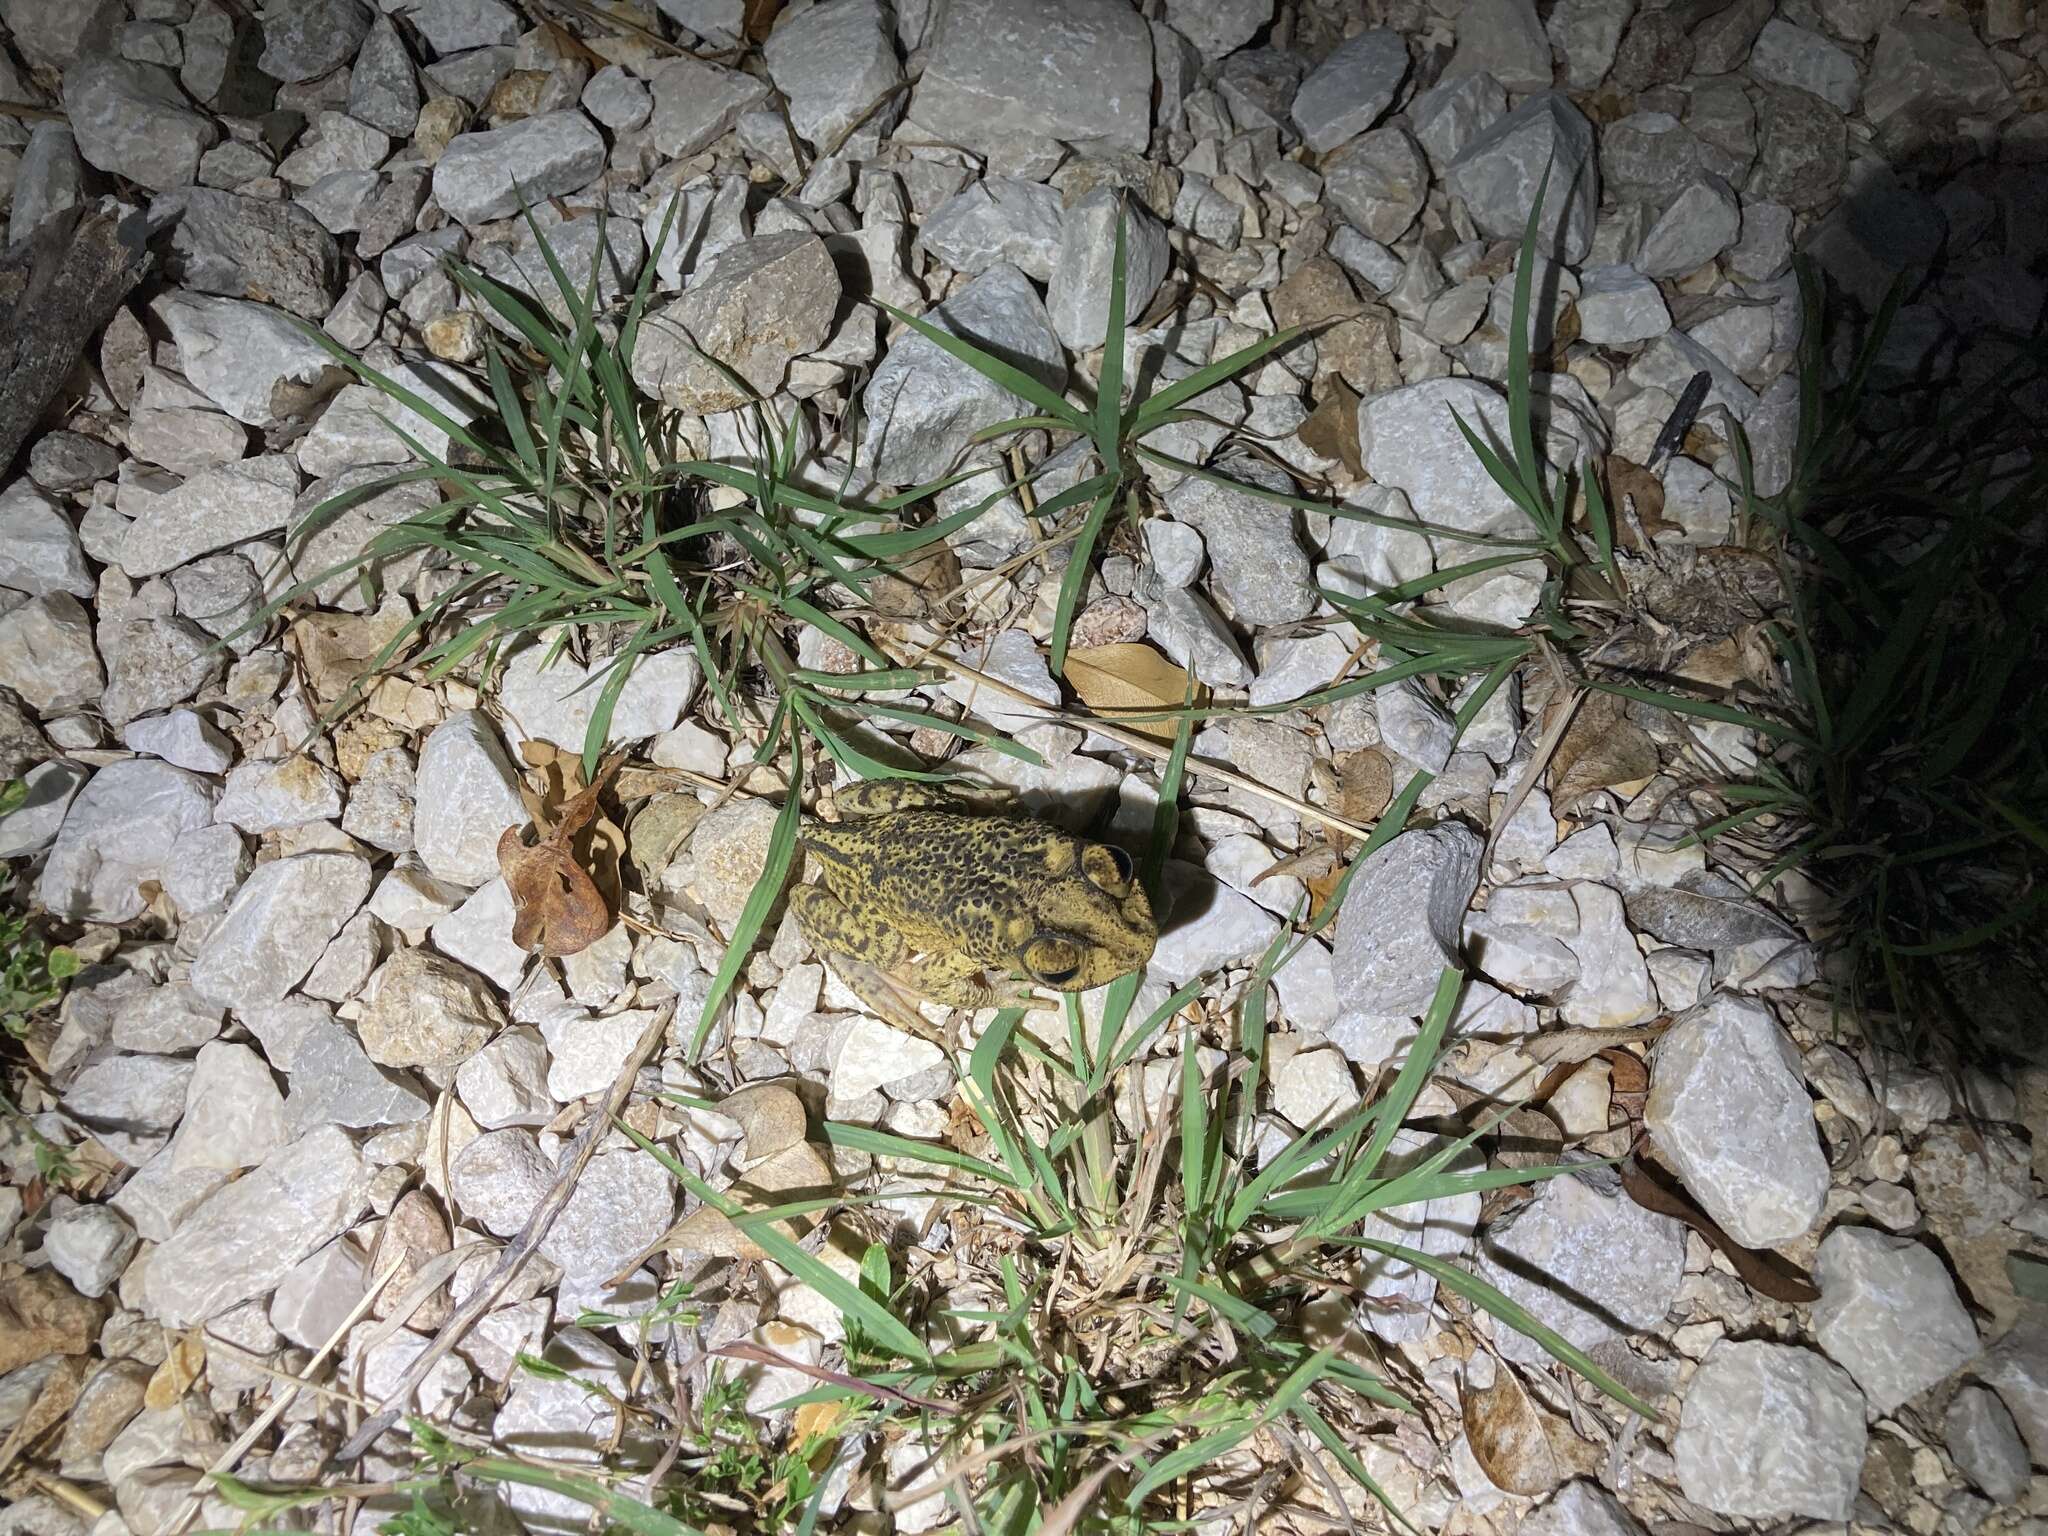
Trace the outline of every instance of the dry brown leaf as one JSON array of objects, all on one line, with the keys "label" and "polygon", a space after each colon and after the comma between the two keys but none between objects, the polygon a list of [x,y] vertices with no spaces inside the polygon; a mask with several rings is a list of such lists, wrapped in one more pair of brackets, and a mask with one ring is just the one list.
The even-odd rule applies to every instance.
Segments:
[{"label": "dry brown leaf", "polygon": [[1622,1167],[1623,1189],[1635,1203],[1646,1209],[1685,1222],[1725,1256],[1742,1281],[1753,1290],[1772,1299],[1789,1304],[1815,1302],[1820,1294],[1810,1283],[1807,1276],[1776,1254],[1749,1249],[1737,1243],[1662,1172],[1637,1158]]},{"label": "dry brown leaf", "polygon": [[1513,1371],[1506,1364],[1496,1362],[1492,1385],[1482,1388],[1465,1385],[1462,1408],[1463,1422],[1474,1457],[1489,1480],[1505,1492],[1537,1497],[1557,1487],[1564,1479],[1564,1471],[1554,1449],[1542,1415]]},{"label": "dry brown leaf", "polygon": [[1572,1028],[1550,1032],[1522,1043],[1520,1049],[1538,1064],[1579,1063],[1610,1049],[1655,1039],[1669,1027],[1670,1020],[1667,1015],[1647,1025],[1610,1028]]},{"label": "dry brown leaf", "polygon": [[1632,786],[1646,781],[1656,774],[1659,764],[1656,748],[1646,732],[1626,717],[1625,701],[1608,693],[1592,693],[1585,699],[1560,743],[1550,769],[1552,801],[1559,810],[1569,810],[1583,795],[1602,788]]},{"label": "dry brown leaf", "polygon": [[160,1410],[171,1407],[181,1400],[203,1375],[206,1367],[206,1352],[203,1330],[195,1327],[178,1336],[146,1386],[144,1404],[147,1409]]},{"label": "dry brown leaf", "polygon": [[612,908],[594,875],[606,871],[615,894],[624,838],[608,821],[599,822],[599,797],[622,758],[616,754],[601,764],[595,781],[566,802],[554,827],[537,844],[526,846],[518,828],[506,828],[498,845],[498,860],[515,906],[512,940],[523,950],[561,957],[579,953],[610,930]]},{"label": "dry brown leaf", "polygon": [[[1083,701],[1099,716],[1114,721],[1130,713],[1179,708],[1188,700],[1189,674],[1152,647],[1140,642],[1126,642],[1103,646],[1073,649],[1068,652],[1065,675]],[[1128,721],[1127,729],[1164,741],[1172,741],[1176,724],[1167,720],[1137,721]]]}]

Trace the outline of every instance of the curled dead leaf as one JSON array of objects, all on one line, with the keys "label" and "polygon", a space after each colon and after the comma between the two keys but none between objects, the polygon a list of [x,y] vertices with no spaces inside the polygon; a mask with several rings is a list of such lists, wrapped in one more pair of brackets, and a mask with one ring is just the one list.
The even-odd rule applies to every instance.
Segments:
[{"label": "curled dead leaf", "polygon": [[614,899],[618,890],[617,875],[625,838],[609,821],[599,821],[599,796],[621,760],[616,754],[601,764],[595,780],[563,805],[558,822],[537,844],[527,846],[517,828],[506,828],[498,844],[498,861],[514,904],[513,942],[524,950],[559,957],[576,954],[601,938],[612,927],[612,907],[593,873],[608,873]]},{"label": "curled dead leaf", "polygon": [[[1069,650],[1064,674],[1082,700],[1099,716],[1112,722],[1127,714],[1178,708],[1188,699],[1189,676],[1185,669],[1174,664],[1150,645],[1139,642],[1124,642]],[[1129,720],[1127,729],[1164,741],[1171,741],[1175,733],[1175,722],[1163,720]]]}]

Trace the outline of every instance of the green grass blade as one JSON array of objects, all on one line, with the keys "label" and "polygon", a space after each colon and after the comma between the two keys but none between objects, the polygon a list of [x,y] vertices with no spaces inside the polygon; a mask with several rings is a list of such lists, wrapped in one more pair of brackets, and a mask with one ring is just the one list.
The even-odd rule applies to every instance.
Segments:
[{"label": "green grass blade", "polygon": [[795,759],[788,792],[774,824],[763,871],[755,884],[734,927],[723,958],[699,1014],[686,1059],[697,1062],[713,1024],[785,884],[796,852],[801,815],[802,751],[793,739],[790,747]]},{"label": "green grass blade", "polygon": [[1087,435],[1090,424],[1085,414],[1027,372],[981,348],[887,302],[875,298],[874,303],[893,318],[905,324],[951,356],[964,363],[1003,388],[1038,407],[1045,414],[1063,422],[1069,429]]},{"label": "green grass blade", "polygon": [[1117,465],[1121,459],[1120,435],[1125,344],[1127,288],[1127,209],[1120,203],[1114,233],[1112,268],[1110,278],[1106,335],[1102,353],[1094,433],[1097,450],[1106,465]]}]

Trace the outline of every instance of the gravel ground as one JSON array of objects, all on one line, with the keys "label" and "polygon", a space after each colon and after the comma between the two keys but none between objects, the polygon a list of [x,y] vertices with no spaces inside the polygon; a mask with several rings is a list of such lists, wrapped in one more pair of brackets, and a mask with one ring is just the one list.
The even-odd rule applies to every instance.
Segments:
[{"label": "gravel ground", "polygon": [[[809,482],[889,491],[983,461],[973,435],[1023,406],[867,302],[927,313],[1087,399],[1101,370],[1118,197],[1130,206],[1128,377],[1176,378],[1293,323],[1314,335],[1203,395],[1171,450],[1258,483],[1419,522],[1512,537],[1518,515],[1462,443],[1447,406],[1501,430],[1516,243],[1547,167],[1535,329],[1553,464],[1598,454],[1633,497],[1634,562],[1692,572],[1732,538],[1732,426],[1748,433],[1763,493],[1785,484],[1798,422],[1796,250],[1868,306],[1902,267],[1920,275],[1879,364],[1894,375],[1997,387],[1991,335],[2038,326],[2048,243],[2048,31],[2027,3],[1328,0],[844,0],[784,5],[764,43],[739,47],[741,0],[576,5],[485,0],[0,0],[0,175],[11,245],[109,198],[146,213],[151,270],[104,327],[0,487],[0,748],[31,798],[0,821],[0,851],[86,964],[11,1063],[0,1251],[0,1533],[157,1534],[235,1520],[187,1502],[197,1468],[289,1483],[312,1477],[485,1274],[558,1177],[588,1110],[620,1084],[722,1097],[748,1082],[798,1090],[719,1113],[637,1104],[635,1120],[713,1187],[872,1189],[888,1170],[769,1127],[770,1106],[936,1142],[956,1127],[957,1083],[944,1051],[866,1015],[785,918],[769,929],[697,1065],[688,1037],[769,845],[781,781],[714,706],[686,649],[644,662],[612,718],[636,889],[607,936],[559,965],[518,948],[497,840],[530,821],[539,761],[580,750],[593,705],[583,666],[533,645],[491,677],[392,675],[338,725],[327,706],[449,572],[390,568],[379,600],[335,580],[265,627],[241,628],[283,584],[286,531],[328,496],[408,456],[300,320],[385,372],[458,378],[490,327],[440,265],[454,256],[518,289],[548,291],[519,199],[583,277],[605,238],[615,270],[659,272],[635,382],[684,414],[690,452],[746,462],[743,394],[674,338],[687,333],[805,430]],[[1474,1266],[1669,1416],[1609,1435],[1527,1343],[1417,1282],[1370,1273],[1318,1326],[1361,1358],[1392,1357],[1430,1400],[1423,1420],[1358,1449],[1418,1527],[1570,1536],[1835,1523],[1914,1533],[2040,1530],[2048,1487],[2048,1325],[2007,1264],[2048,1244],[2048,1072],[1950,1085],[1835,1030],[1799,876],[1750,898],[1687,836],[1707,815],[1691,787],[1757,760],[1747,732],[1618,710],[1602,729],[1615,757],[1506,808],[1559,701],[1532,668],[1454,744],[1443,702],[1418,686],[1202,727],[1143,1011],[1198,976],[1207,989],[1139,1067],[1146,1086],[1176,1082],[1183,1040],[1229,1045],[1228,1014],[1339,821],[1370,821],[1415,768],[1435,772],[1424,816],[1359,874],[1340,920],[1274,980],[1267,1136],[1356,1105],[1405,1047],[1451,945],[1474,969],[1453,1045],[1414,1118],[1523,1103],[1559,1144],[1605,1159],[1648,1130],[1692,1208],[1813,1280],[1791,1300],[1603,1169],[1422,1216],[1426,1247]],[[633,1372],[633,1316],[678,1272],[695,1279],[705,1314],[676,1352],[752,1339],[810,1367],[842,1358],[838,1313],[763,1258],[735,1264],[700,1224],[662,1261],[646,1251],[693,1210],[657,1162],[615,1134],[598,1146],[540,1252],[418,1387],[418,1411],[518,1451],[589,1465],[615,1453],[578,1390],[519,1368],[524,1350],[616,1387]],[[1146,521],[1096,549],[1074,643],[1144,643],[1226,701],[1285,706],[1337,678],[1359,642],[1328,601],[1470,558],[1441,537],[1298,511],[1153,464]],[[1015,691],[934,682],[925,700],[1032,744],[1045,768],[971,750],[947,765],[1018,790],[1029,807],[1141,841],[1159,765],[1069,721],[1047,654],[1064,545],[1012,498],[953,540],[964,617],[887,627],[892,647],[945,650]],[[938,1500],[880,1513],[917,1458],[877,1444],[821,1508],[830,1529],[925,1531],[950,1518]],[[1473,1403],[1518,1378],[1571,1443],[1535,1474],[1472,1437]],[[962,1226],[903,1198],[835,1215],[813,1246],[864,1233],[950,1275]],[[1433,619],[1512,628],[1536,605],[1542,572],[1526,561],[1430,593]],[[324,567],[435,499],[431,484],[383,493],[323,534]],[[1737,679],[1755,615],[1681,634],[1695,679]],[[237,1437],[316,1353],[343,1397],[302,1397],[245,1446]],[[755,1365],[747,1402],[772,1438],[804,1377]],[[567,1529],[545,1493],[508,1487],[490,1528]],[[1675,456],[1652,446],[1699,373],[1706,402]],[[830,635],[800,625],[787,637],[806,666],[852,660]],[[1330,1529],[1329,1491],[1305,1481],[1286,1523]],[[349,1474],[385,1478],[406,1463],[393,1435]]]}]

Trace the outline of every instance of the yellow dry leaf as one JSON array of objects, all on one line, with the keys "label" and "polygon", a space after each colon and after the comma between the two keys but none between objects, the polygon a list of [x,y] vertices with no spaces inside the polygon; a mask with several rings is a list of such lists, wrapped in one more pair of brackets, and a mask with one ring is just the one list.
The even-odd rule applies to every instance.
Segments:
[{"label": "yellow dry leaf", "polygon": [[145,1408],[160,1411],[177,1403],[197,1383],[205,1369],[206,1358],[203,1331],[197,1327],[178,1337],[170,1348],[165,1359],[155,1372],[145,1389]]},{"label": "yellow dry leaf", "polygon": [[[1127,714],[1179,708],[1188,700],[1189,674],[1152,647],[1139,641],[1071,649],[1067,657],[1065,676],[1082,700],[1098,715],[1112,722]],[[1172,720],[1131,720],[1125,728],[1164,741],[1172,741],[1176,731]]]}]

